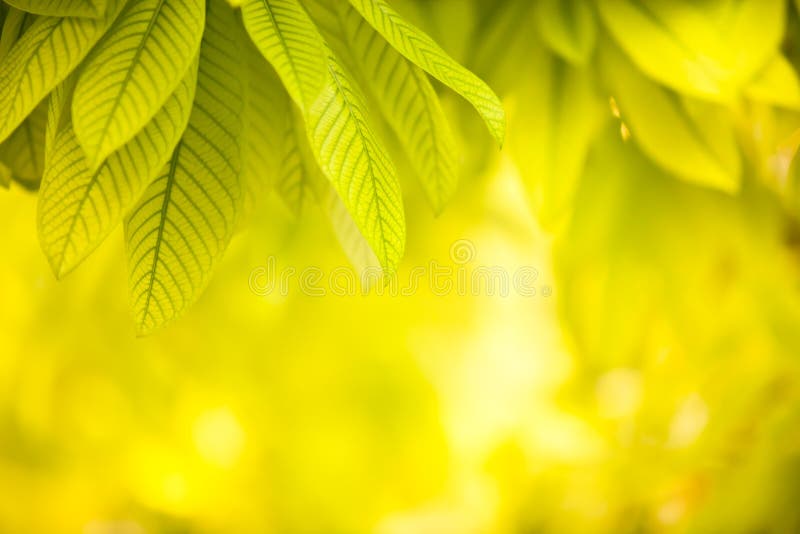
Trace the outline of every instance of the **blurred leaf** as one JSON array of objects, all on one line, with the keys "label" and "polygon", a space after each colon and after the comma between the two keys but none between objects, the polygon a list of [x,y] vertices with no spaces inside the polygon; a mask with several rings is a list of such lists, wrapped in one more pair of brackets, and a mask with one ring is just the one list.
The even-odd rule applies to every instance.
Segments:
[{"label": "blurred leaf", "polygon": [[[186,126],[192,106],[197,78],[196,60],[175,91],[150,122],[130,141],[109,156],[96,171],[92,171],[71,124],[67,123],[53,133],[53,144],[48,156],[48,163],[39,197],[38,220],[40,242],[56,277],[61,278],[73,269],[95,249],[120,222],[125,214],[168,161]],[[55,111],[51,122],[59,121]]]},{"label": "blurred leaf", "polygon": [[212,0],[208,6],[207,21],[202,41],[195,99],[188,125],[169,162],[144,193],[141,200],[127,217],[125,231],[127,247],[131,306],[138,331],[145,334],[177,318],[199,297],[208,281],[213,268],[222,255],[233,233],[242,202],[240,147],[243,128],[244,90],[244,61],[238,36],[235,14],[220,0]]},{"label": "blurred leaf", "polygon": [[632,140],[638,144],[645,153],[665,169],[690,182],[730,192],[738,190],[741,177],[741,161],[732,123],[725,109],[710,103],[705,103],[674,94],[642,76],[612,43],[603,43],[600,61],[611,94],[618,105],[623,123],[630,129]]},{"label": "blurred leaf", "polygon": [[585,64],[591,55],[595,46],[597,31],[594,12],[589,0],[541,0],[534,4],[534,12],[538,33],[546,44],[555,52],[569,62],[581,65]]},{"label": "blurred leaf", "polygon": [[468,100],[479,112],[498,144],[502,146],[505,135],[505,114],[499,100],[492,90],[479,78],[456,62],[434,41],[427,35],[406,21],[383,0],[350,0],[350,2],[369,23],[401,54]]},{"label": "blurred leaf", "polygon": [[0,161],[0,184],[3,188],[8,189],[10,185],[12,179],[12,175],[11,171],[5,164]]},{"label": "blurred leaf", "polygon": [[47,104],[44,102],[39,104],[7,140],[0,144],[0,160],[9,170],[13,179],[29,189],[37,189],[42,176],[44,165],[44,143],[47,112]]},{"label": "blurred leaf", "polygon": [[[479,27],[472,37],[468,64],[480,75],[503,97],[509,89],[515,87],[519,72],[518,65],[524,61],[532,45],[530,31],[531,25],[535,24],[533,17],[533,10],[539,4],[524,0],[506,0],[501,7],[495,4],[484,16]],[[450,28],[442,28],[442,32]]]},{"label": "blurred leaf", "polygon": [[750,98],[790,109],[800,110],[800,82],[797,73],[792,65],[784,56],[779,54],[772,59],[749,85],[745,89],[745,95]]},{"label": "blurred leaf", "polygon": [[0,141],[5,140],[11,133],[51,90],[68,76],[73,69],[77,67],[110,25],[124,3],[120,0],[110,0],[104,17],[99,19],[77,18],[38,17],[31,26],[13,46],[7,55],[0,60],[0,71],[5,75],[0,81],[0,109],[7,110],[0,117]]},{"label": "blurred leaf", "polygon": [[105,10],[106,4],[106,0],[4,0],[11,6],[24,11],[41,15],[61,17],[80,17],[101,18]]},{"label": "blurred leaf", "polygon": [[360,62],[360,70],[387,120],[392,127],[411,162],[435,213],[439,215],[456,190],[457,184],[455,157],[455,142],[436,93],[424,72],[416,66],[411,65],[371,28],[355,10],[343,4],[341,14],[343,30],[347,36],[352,52]]},{"label": "blurred leaf", "polygon": [[699,97],[720,101],[732,101],[738,93],[776,54],[782,38],[785,19],[785,3],[781,0],[710,0],[700,3],[684,0],[603,0],[596,4],[606,26],[614,38],[639,69],[652,78],[678,91]]},{"label": "blurred leaf", "polygon": [[72,100],[72,118],[75,132],[92,170],[96,170],[106,157],[130,140],[153,118],[185,76],[197,54],[204,25],[205,11],[205,0],[131,0],[106,35],[96,46],[82,67]]},{"label": "blurred leaf", "polygon": [[285,123],[285,129],[278,145],[281,149],[278,171],[275,182],[275,188],[279,195],[286,205],[295,216],[299,216],[311,206],[321,201],[325,196],[324,192],[329,189],[329,185],[316,162],[310,147],[302,119],[298,112],[291,108],[292,104],[287,100],[289,115]]},{"label": "blurred leaf", "polygon": [[248,37],[243,36],[242,41],[245,45],[244,51],[247,62],[247,79],[245,109],[245,139],[242,153],[246,188],[243,210],[243,220],[248,219],[252,211],[258,207],[269,189],[275,182],[280,169],[281,147],[290,109],[290,99],[272,67],[264,58]]},{"label": "blurred leaf", "polygon": [[516,105],[510,124],[509,147],[514,161],[519,168],[533,203],[534,210],[543,227],[554,231],[563,223],[571,211],[573,198],[590,146],[608,111],[607,102],[598,94],[592,74],[586,69],[573,67],[539,47],[531,49],[527,60],[531,68],[517,80]]}]

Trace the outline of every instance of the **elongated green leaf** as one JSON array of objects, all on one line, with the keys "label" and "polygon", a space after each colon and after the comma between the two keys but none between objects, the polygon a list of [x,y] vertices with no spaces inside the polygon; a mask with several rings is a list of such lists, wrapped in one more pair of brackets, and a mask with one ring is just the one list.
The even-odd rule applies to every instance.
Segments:
[{"label": "elongated green leaf", "polygon": [[534,12],[537,30],[546,44],[554,51],[568,61],[582,65],[587,62],[594,48],[597,30],[593,8],[589,0],[538,0],[534,6]]},{"label": "elongated green leaf", "polygon": [[205,17],[205,0],[130,0],[108,34],[102,39],[89,57],[77,83],[72,104],[73,122],[76,134],[92,168],[97,168],[107,156],[134,137],[152,118],[183,78],[199,48]]},{"label": "elongated green leaf", "polygon": [[330,187],[321,172],[308,145],[308,141],[302,119],[297,111],[292,109],[286,123],[281,145],[282,149],[280,163],[275,182],[275,189],[286,205],[294,215],[298,216],[315,203],[323,199],[323,193]]},{"label": "elongated green leaf", "polygon": [[61,17],[84,17],[99,18],[103,16],[105,10],[106,4],[105,0],[4,0],[10,5],[26,12],[42,15]]},{"label": "elongated green leaf", "polygon": [[8,137],[11,133],[49,92],[69,75],[72,70],[79,64],[109,26],[118,13],[123,0],[110,0],[105,15],[101,19],[39,17],[13,46],[7,55],[0,60],[0,72],[4,73],[0,81],[0,108],[4,111],[0,115],[0,142]]},{"label": "elongated green leaf", "polygon": [[44,142],[47,111],[47,104],[43,101],[13,133],[9,138],[0,145],[0,160],[10,171],[13,179],[30,189],[36,189],[42,177],[44,162]]},{"label": "elongated green leaf", "polygon": [[66,125],[55,135],[39,197],[38,221],[40,243],[56,276],[61,278],[73,269],[94,250],[121,221],[124,214],[141,195],[145,187],[153,180],[169,159],[187,124],[194,96],[196,72],[196,61],[164,106],[138,135],[108,158],[96,171],[92,171],[70,124]]},{"label": "elongated green leaf", "polygon": [[244,88],[244,61],[234,12],[220,0],[212,0],[208,6],[207,21],[202,43],[196,94],[188,126],[170,160],[127,218],[125,226],[131,305],[137,328],[143,335],[181,315],[199,296],[207,283],[214,266],[221,257],[233,233],[242,200],[240,144],[243,130]]},{"label": "elongated green leaf", "polygon": [[408,59],[460,94],[472,104],[484,119],[491,133],[501,146],[504,139],[506,122],[504,110],[499,100],[492,90],[480,79],[453,59],[426,34],[405,20],[383,0],[350,0],[350,2],[373,27],[396,49]]},{"label": "elongated green leaf", "polygon": [[385,149],[375,136],[367,122],[363,96],[352,83],[335,58],[331,54],[328,66],[328,81],[318,100],[310,110],[306,120],[312,147],[325,174],[334,186],[351,215],[378,258],[387,275],[392,275],[404,252],[405,240],[405,221],[401,193],[394,166]]},{"label": "elongated green leaf", "polygon": [[241,8],[244,24],[252,40],[263,55],[274,67],[292,98],[303,109],[309,107],[315,100],[324,83],[325,61],[325,44],[305,10],[296,0],[245,0]]},{"label": "elongated green leaf", "polygon": [[387,120],[392,127],[407,154],[434,211],[439,214],[456,190],[457,182],[455,158],[455,142],[437,95],[426,75],[417,66],[411,65],[371,28],[355,10],[344,4],[341,14],[342,26],[365,79]]},{"label": "elongated green leaf", "polygon": [[705,103],[672,93],[643,76],[611,42],[601,45],[600,63],[607,76],[606,82],[618,104],[622,119],[630,130],[632,140],[655,162],[684,180],[729,192],[735,192],[739,188],[741,176],[741,161],[732,123],[723,108],[712,103]]},{"label": "elongated green leaf", "polygon": [[692,0],[604,0],[596,3],[604,23],[616,41],[639,69],[654,79],[678,91],[703,98],[724,101],[734,100],[742,86],[746,84],[776,55],[783,33],[786,6],[784,0],[741,0],[734,2],[696,2]]}]

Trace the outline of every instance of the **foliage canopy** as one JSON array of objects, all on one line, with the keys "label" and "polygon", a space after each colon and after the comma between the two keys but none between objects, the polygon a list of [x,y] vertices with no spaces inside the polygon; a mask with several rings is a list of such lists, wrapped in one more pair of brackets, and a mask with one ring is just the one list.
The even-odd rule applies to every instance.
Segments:
[{"label": "foliage canopy", "polygon": [[[233,234],[266,191],[275,191],[296,216],[317,203],[340,234],[354,234],[359,238],[344,247],[368,249],[370,258],[391,276],[405,252],[407,219],[401,181],[414,174],[434,213],[440,214],[454,194],[461,174],[473,175],[492,158],[491,143],[448,93],[463,96],[523,175],[537,218],[545,228],[559,233],[571,216],[574,196],[593,146],[614,121],[624,138],[668,174],[690,184],[736,195],[749,180],[765,183],[792,204],[796,193],[794,159],[800,95],[796,3],[783,0],[652,0],[512,0],[460,3],[461,17],[443,25],[436,18],[453,6],[407,0],[128,0],[12,0],[0,4],[2,31],[0,38],[0,183],[16,182],[39,192],[38,230],[41,244],[57,278],[72,272],[123,220],[128,253],[132,312],[144,334],[176,318],[198,298]],[[495,89],[512,112],[507,139],[505,113]],[[471,30],[457,25],[470,17],[479,22]]]},{"label": "foliage canopy", "polygon": [[[17,0],[2,6],[3,28],[0,50],[0,108],[4,109],[0,133],[7,170],[16,180],[40,186],[38,223],[41,245],[57,277],[65,275],[81,263],[125,218],[132,310],[138,327],[144,334],[176,318],[198,297],[236,229],[244,207],[257,201],[248,197],[271,182],[297,213],[308,195],[323,201],[332,187],[387,275],[395,270],[405,248],[405,214],[395,163],[378,131],[380,120],[363,92],[366,85],[406,151],[435,211],[440,211],[455,191],[456,173],[452,134],[426,71],[473,103],[499,144],[505,136],[505,114],[496,95],[480,79],[452,59],[435,42],[381,0],[316,2],[311,7],[298,0],[246,0],[236,9],[220,0],[102,0],[28,2]],[[333,21],[329,38],[309,13],[312,9]],[[348,44],[335,52],[328,39],[340,39]]]}]

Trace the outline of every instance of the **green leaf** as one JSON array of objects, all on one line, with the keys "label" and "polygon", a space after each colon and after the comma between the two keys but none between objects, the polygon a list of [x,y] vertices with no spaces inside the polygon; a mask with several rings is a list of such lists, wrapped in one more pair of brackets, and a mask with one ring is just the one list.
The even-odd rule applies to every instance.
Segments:
[{"label": "green leaf", "polygon": [[[72,270],[96,248],[121,221],[124,213],[138,200],[146,186],[153,180],[169,159],[187,124],[195,91],[197,64],[196,60],[174,93],[146,127],[130,141],[104,161],[96,171],[92,171],[78,141],[71,124],[67,123],[53,135],[52,149],[48,149],[48,164],[39,196],[38,219],[40,244],[57,278],[61,278]],[[59,121],[52,112],[50,123]]]},{"label": "green leaf", "polygon": [[380,143],[367,122],[364,98],[332,54],[328,64],[328,81],[318,100],[309,111],[306,121],[312,146],[322,169],[339,194],[344,204],[375,253],[388,276],[395,271],[404,251],[405,241],[405,221],[401,193],[394,165],[385,149]]},{"label": "green leaf", "polygon": [[77,74],[73,73],[52,91],[47,101],[48,105],[44,152],[45,154],[45,168],[49,167],[56,138],[59,133],[68,126],[71,128],[71,121],[70,103],[74,90],[75,84],[77,81]]},{"label": "green leaf", "polygon": [[207,22],[202,42],[196,94],[188,126],[170,160],[127,218],[125,228],[131,306],[138,331],[145,334],[180,316],[200,295],[233,234],[243,198],[240,150],[242,141],[244,100],[244,62],[235,13],[220,0],[212,0],[208,5]]},{"label": "green leaf", "polygon": [[98,18],[102,17],[105,10],[106,4],[105,0],[3,0],[13,7],[31,13],[41,15],[61,17],[83,17]]},{"label": "green leaf", "polygon": [[572,213],[573,201],[591,145],[605,118],[609,115],[607,102],[600,95],[589,69],[570,65],[540,47],[530,47],[526,61],[528,68],[518,76],[512,107],[508,145],[533,204],[534,211],[542,227],[550,231],[559,231]]},{"label": "green leaf", "polygon": [[354,55],[360,63],[361,71],[382,111],[408,156],[435,213],[439,215],[456,190],[457,182],[455,155],[456,151],[454,140],[437,95],[426,75],[418,67],[411,65],[371,28],[355,10],[346,6],[342,8],[342,26]]},{"label": "green leaf", "polygon": [[588,0],[539,0],[534,6],[534,15],[537,29],[539,34],[548,47],[565,59],[570,62],[581,65],[585,64],[591,56],[595,45],[597,31],[593,9]]},{"label": "green leaf", "polygon": [[205,15],[205,0],[131,0],[107,34],[98,44],[86,61],[76,87],[72,107],[75,132],[92,168],[97,168],[107,156],[130,140],[148,123],[178,85],[196,56],[202,34]]},{"label": "green leaf", "polygon": [[12,178],[30,189],[36,189],[42,177],[44,162],[44,142],[47,111],[47,105],[43,101],[12,134],[9,138],[0,145],[0,161],[10,170]]},{"label": "green leaf", "polygon": [[629,128],[632,140],[651,158],[665,169],[687,181],[728,192],[738,191],[741,178],[741,161],[732,123],[725,109],[713,103],[706,103],[677,95],[661,87],[642,75],[612,43],[605,43],[601,48],[600,65],[607,77],[607,84],[619,107],[622,121]]},{"label": "green leaf", "polygon": [[244,25],[254,44],[275,69],[293,100],[303,109],[307,109],[315,100],[323,86],[325,79],[326,45],[304,8],[295,0],[245,0],[241,8]]},{"label": "green leaf", "polygon": [[383,0],[350,0],[350,2],[372,26],[397,50],[408,59],[461,95],[471,103],[483,118],[497,142],[502,145],[504,140],[506,123],[504,110],[497,96],[482,80],[454,60],[434,41],[426,34],[405,20]]},{"label": "green leaf", "polygon": [[32,25],[13,46],[7,55],[0,60],[0,72],[4,73],[0,81],[0,108],[3,112],[0,116],[0,141],[5,140],[50,91],[68,76],[73,69],[78,66],[92,47],[97,42],[116,16],[122,4],[122,0],[110,0],[105,16],[99,19],[75,18],[38,17]]},{"label": "green leaf", "polygon": [[605,25],[616,41],[639,69],[652,78],[678,91],[699,97],[721,101],[731,101],[736,98],[741,87],[749,82],[774,56],[778,50],[785,24],[785,2],[781,0],[740,0],[735,2],[716,0],[699,4],[692,0],[604,0],[596,3]]}]

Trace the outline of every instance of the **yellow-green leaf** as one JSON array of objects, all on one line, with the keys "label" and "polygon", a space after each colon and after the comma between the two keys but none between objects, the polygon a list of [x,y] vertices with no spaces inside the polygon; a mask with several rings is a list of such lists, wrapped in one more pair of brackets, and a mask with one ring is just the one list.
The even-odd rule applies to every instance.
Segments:
[{"label": "yellow-green leaf", "polygon": [[86,17],[97,18],[102,17],[106,6],[105,0],[3,0],[8,4],[21,10],[32,13],[41,15],[61,17]]},{"label": "yellow-green leaf", "polygon": [[43,102],[37,106],[34,110],[12,134],[7,140],[0,144],[0,161],[10,170],[12,178],[29,188],[37,188],[42,176],[44,164],[44,142],[47,112],[47,104]]},{"label": "yellow-green leaf", "polygon": [[503,144],[506,124],[505,112],[497,96],[480,78],[462,66],[447,54],[433,39],[404,19],[383,0],[349,0],[352,4],[375,30],[383,36],[398,52],[465,98],[475,107],[486,123],[491,133],[499,144]]},{"label": "yellow-green leaf", "polygon": [[745,96],[760,101],[795,110],[800,110],[800,82],[797,73],[791,63],[782,55],[778,53],[744,90]]},{"label": "yellow-green leaf", "polygon": [[435,213],[439,214],[456,190],[457,183],[455,142],[437,95],[429,80],[422,70],[410,64],[371,28],[355,10],[343,4],[341,15],[342,26],[367,85],[371,90],[382,111],[408,156]]},{"label": "yellow-green leaf", "polygon": [[247,62],[247,79],[245,105],[245,140],[242,151],[244,174],[246,187],[243,214],[243,219],[247,219],[252,211],[259,205],[262,198],[275,181],[275,176],[279,173],[281,147],[290,109],[291,101],[272,67],[262,56],[246,35],[241,37],[246,46],[244,50]]},{"label": "yellow-green leaf", "polygon": [[315,100],[324,83],[326,45],[302,5],[295,0],[245,0],[242,6],[242,15],[245,27],[253,42],[266,59],[272,64],[292,98],[303,110],[309,107]]},{"label": "yellow-green leaf", "polygon": [[786,9],[784,0],[710,0],[699,3],[693,0],[603,0],[596,3],[604,23],[616,41],[639,69],[652,78],[678,91],[699,97],[721,101],[733,101],[738,93],[776,54],[783,35]]},{"label": "yellow-green leaf", "polygon": [[243,198],[241,153],[244,101],[244,62],[235,13],[221,0],[211,0],[208,5],[206,26],[202,42],[196,94],[188,126],[169,161],[126,219],[125,228],[131,306],[138,331],[144,335],[180,316],[201,294],[215,265],[221,257],[234,231]]},{"label": "yellow-green leaf", "polygon": [[[96,171],[92,170],[79,144],[71,124],[65,124],[53,135],[52,148],[48,150],[48,163],[39,196],[38,219],[40,244],[56,276],[61,278],[72,270],[96,248],[121,221],[124,214],[141,195],[143,190],[155,177],[169,159],[187,124],[195,91],[197,65],[196,61],[173,94],[146,127],[130,141],[104,161]],[[51,122],[61,122],[52,117]]]},{"label": "yellow-green leaf", "polygon": [[726,110],[717,104],[703,102],[675,94],[661,87],[642,75],[612,43],[605,43],[601,48],[601,66],[607,77],[606,81],[621,113],[621,119],[629,130],[633,141],[651,158],[665,169],[690,182],[730,192],[738,190],[741,177],[741,161],[732,123]]},{"label": "yellow-green leaf", "polygon": [[0,117],[0,142],[8,137],[24,119],[47,95],[51,90],[67,77],[74,68],[78,66],[92,47],[97,42],[119,12],[123,0],[110,0],[105,15],[98,19],[70,17],[65,18],[51,17],[38,17],[31,26],[13,46],[7,55],[0,59],[0,71],[4,74],[0,81],[0,109],[4,110]]},{"label": "yellow-green leaf", "polygon": [[107,156],[130,140],[148,123],[178,85],[196,56],[202,34],[205,15],[205,0],[130,0],[106,36],[101,40],[87,59],[77,83],[72,104],[73,121],[75,132],[92,168],[97,168]]},{"label": "yellow-green leaf", "polygon": [[309,111],[306,121],[312,146],[322,169],[340,196],[344,204],[375,253],[387,275],[392,275],[403,254],[405,245],[405,220],[401,193],[393,162],[367,123],[366,108],[363,96],[344,71],[336,59],[331,54],[328,64],[328,81],[318,100]]}]

